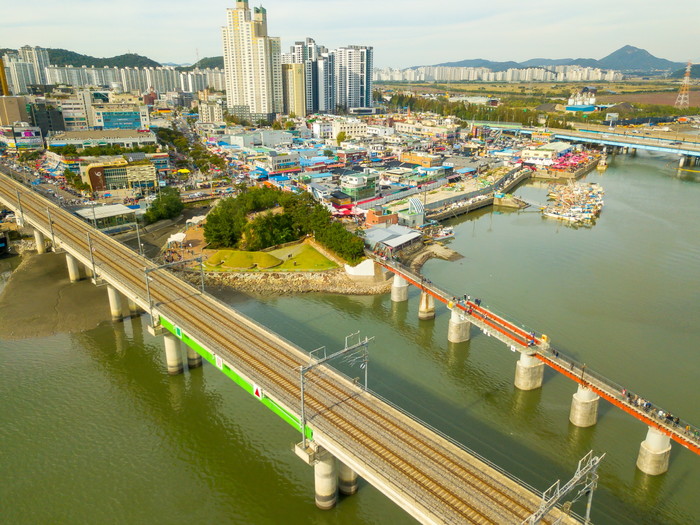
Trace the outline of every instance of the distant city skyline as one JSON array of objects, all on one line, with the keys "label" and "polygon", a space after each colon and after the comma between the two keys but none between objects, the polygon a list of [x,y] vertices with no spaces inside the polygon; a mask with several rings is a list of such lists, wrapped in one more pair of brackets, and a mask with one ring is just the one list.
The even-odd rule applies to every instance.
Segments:
[{"label": "distant city skyline", "polygon": [[[520,2],[513,0],[494,0],[487,5],[455,0],[424,2],[405,0],[399,4],[362,0],[294,0],[251,1],[251,7],[261,5],[267,9],[269,33],[281,37],[283,49],[310,35],[330,48],[356,44],[374,46],[375,66],[400,68],[476,58],[498,61],[522,61],[534,58],[601,58],[627,44],[644,49],[657,57],[679,62],[700,62],[700,33],[683,29],[678,20],[698,20],[700,9],[696,0],[676,0],[672,5],[625,0],[589,0],[575,4],[543,0]],[[194,63],[198,58],[223,55],[220,27],[224,26],[226,8],[235,7],[235,0],[212,0],[196,4],[180,0],[141,2],[122,0],[118,4],[79,0],[35,0],[29,8],[17,3],[0,18],[0,47],[17,48],[26,45],[65,49],[97,57],[109,57],[130,52],[146,56],[160,63]],[[682,32],[682,38],[670,37],[678,31]]]}]

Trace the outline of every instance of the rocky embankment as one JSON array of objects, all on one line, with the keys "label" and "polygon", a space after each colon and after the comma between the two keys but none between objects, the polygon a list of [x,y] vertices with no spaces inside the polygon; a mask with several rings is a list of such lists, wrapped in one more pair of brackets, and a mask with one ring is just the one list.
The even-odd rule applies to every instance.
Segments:
[{"label": "rocky embankment", "polygon": [[[261,295],[274,295],[308,293],[320,293],[354,295],[371,295],[388,293],[391,288],[391,280],[366,282],[351,280],[342,268],[321,272],[237,272],[219,273],[213,272],[205,274],[205,283],[210,286],[228,286],[234,289],[249,293]],[[199,284],[200,274],[192,272],[187,277],[194,286]]]}]

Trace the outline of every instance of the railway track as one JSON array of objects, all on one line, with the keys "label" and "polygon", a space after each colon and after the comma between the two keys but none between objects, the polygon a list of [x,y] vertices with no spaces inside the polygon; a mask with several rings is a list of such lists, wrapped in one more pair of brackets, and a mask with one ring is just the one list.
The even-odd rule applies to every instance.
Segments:
[{"label": "railway track", "polygon": [[[426,502],[432,496],[445,512],[444,516],[474,523],[520,523],[537,508],[536,498],[523,496],[484,473],[477,465],[458,457],[441,440],[428,439],[429,431],[416,432],[414,427],[406,424],[406,417],[382,404],[346,380],[330,379],[326,371],[318,372],[314,369],[306,375],[314,384],[305,397],[308,409],[314,414],[309,423],[343,443],[362,459],[371,458],[374,465],[399,474],[406,488],[420,491]],[[273,344],[258,330],[253,329],[256,325],[210,297],[201,295],[191,286],[165,271],[153,271],[151,275],[151,295],[160,311],[183,323],[183,328],[203,344],[232,362],[243,372],[263,385],[270,384],[275,388],[268,388],[293,414],[300,401],[298,368],[309,363],[308,357]],[[143,297],[145,293],[145,275],[141,279],[144,267],[156,267],[121,244],[95,231],[92,236],[93,254],[96,264],[118,274],[129,289]],[[79,247],[85,256],[90,255],[86,235],[84,239],[76,232],[89,229],[82,221],[50,203],[54,231],[58,237]],[[45,200],[18,184],[13,189],[21,191],[23,210],[32,213],[32,220],[49,230]],[[10,203],[17,203],[17,194],[2,184],[0,195]],[[186,321],[193,318],[196,313],[196,326]],[[183,296],[188,298],[187,305],[182,300]]]}]

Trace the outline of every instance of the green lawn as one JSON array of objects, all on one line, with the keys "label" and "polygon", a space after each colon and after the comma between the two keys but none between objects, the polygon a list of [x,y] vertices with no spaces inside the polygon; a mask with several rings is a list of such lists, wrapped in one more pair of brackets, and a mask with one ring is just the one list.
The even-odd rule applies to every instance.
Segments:
[{"label": "green lawn", "polygon": [[295,245],[268,252],[251,252],[236,250],[219,250],[205,262],[205,271],[262,271],[266,270],[283,271],[320,271],[337,268],[337,264],[328,259],[312,247],[304,243]]}]

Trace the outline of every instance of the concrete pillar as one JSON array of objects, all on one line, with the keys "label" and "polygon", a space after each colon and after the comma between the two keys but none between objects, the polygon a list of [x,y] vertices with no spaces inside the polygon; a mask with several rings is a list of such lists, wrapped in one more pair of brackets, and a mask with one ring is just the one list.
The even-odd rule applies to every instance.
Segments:
[{"label": "concrete pillar", "polygon": [[46,253],[45,237],[42,232],[37,229],[34,229],[34,235],[36,248],[38,254],[42,254]]},{"label": "concrete pillar", "polygon": [[92,268],[90,265],[85,265],[84,268],[84,270],[86,278],[91,278],[96,276],[93,275]]},{"label": "concrete pillar", "polygon": [[685,156],[681,156],[679,162],[679,168],[683,168],[685,166],[686,158]]},{"label": "concrete pillar", "polygon": [[599,396],[593,391],[579,384],[577,392],[573,395],[569,419],[572,424],[579,427],[588,427],[597,423],[597,415],[599,400]]},{"label": "concrete pillar", "polygon": [[316,461],[314,465],[315,493],[315,502],[317,507],[324,510],[332,509],[336,504],[338,488],[338,472],[336,458],[324,449],[319,447],[316,453]]},{"label": "concrete pillar", "polygon": [[135,301],[128,297],[127,302],[128,300],[128,305],[129,311],[132,316],[138,315],[141,311],[140,307],[138,305]]},{"label": "concrete pillar", "polygon": [[632,156],[636,156],[637,152],[637,149],[635,148],[630,148],[630,155]]},{"label": "concrete pillar", "polygon": [[338,487],[341,494],[350,495],[357,493],[358,481],[357,473],[338,459],[338,481],[339,485]]},{"label": "concrete pillar", "polygon": [[426,292],[421,292],[418,316],[420,320],[425,320],[434,319],[435,315],[434,299],[432,295],[431,295]]},{"label": "concrete pillar", "polygon": [[110,307],[110,311],[113,322],[122,319],[122,309],[121,296],[120,292],[110,285],[108,285],[107,288]]},{"label": "concrete pillar", "polygon": [[177,375],[183,371],[183,367],[182,358],[180,350],[180,341],[176,336],[171,333],[166,331],[164,335],[164,343],[168,374],[173,375]]},{"label": "concrete pillar", "polygon": [[196,368],[202,366],[202,356],[193,349],[188,346],[187,349],[187,356],[188,368],[191,369]]},{"label": "concrete pillar", "polygon": [[515,379],[514,383],[517,388],[521,390],[533,390],[541,387],[543,379],[544,367],[544,363],[532,355],[521,353],[520,358],[516,365]]},{"label": "concrete pillar", "polygon": [[66,259],[70,282],[77,282],[80,278],[80,273],[79,269],[78,262],[73,256],[66,252]]},{"label": "concrete pillar", "polygon": [[402,302],[408,300],[408,282],[403,278],[397,274],[395,274],[393,280],[391,291],[391,300],[394,302]]},{"label": "concrete pillar", "polygon": [[643,472],[649,475],[657,475],[665,473],[668,469],[671,446],[670,441],[670,437],[653,427],[649,427],[646,438],[641,444],[636,466]]},{"label": "concrete pillar", "polygon": [[465,318],[466,314],[462,312],[457,308],[453,308],[451,311],[451,315],[448,326],[448,341],[454,343],[458,343],[470,340],[470,331],[471,323]]}]

